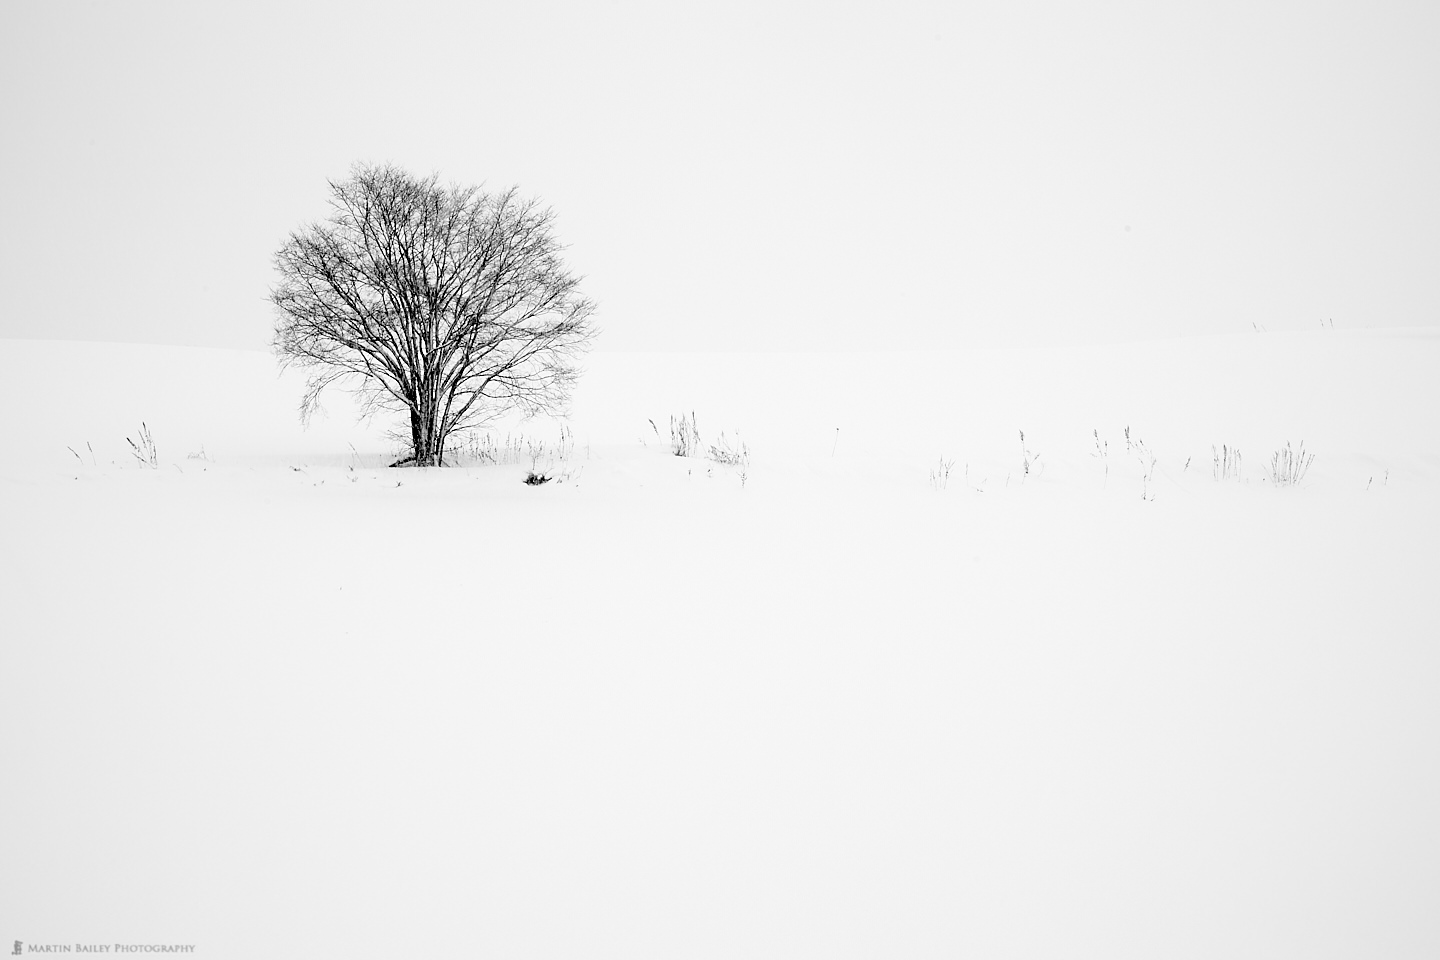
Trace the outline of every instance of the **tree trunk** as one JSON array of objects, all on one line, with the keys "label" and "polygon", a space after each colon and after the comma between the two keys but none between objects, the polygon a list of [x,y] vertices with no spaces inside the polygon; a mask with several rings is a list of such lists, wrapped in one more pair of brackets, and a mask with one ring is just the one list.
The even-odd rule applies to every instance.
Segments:
[{"label": "tree trunk", "polygon": [[420,466],[434,466],[443,465],[443,438],[439,436],[438,423],[438,410],[435,404],[423,397],[411,405],[410,413],[412,440],[412,456],[399,463]]}]

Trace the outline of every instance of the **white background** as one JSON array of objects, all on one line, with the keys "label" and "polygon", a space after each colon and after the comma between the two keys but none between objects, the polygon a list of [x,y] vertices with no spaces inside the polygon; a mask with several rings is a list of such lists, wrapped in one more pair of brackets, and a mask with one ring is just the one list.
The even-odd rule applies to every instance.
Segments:
[{"label": "white background", "polygon": [[624,2],[255,4],[8,2],[0,8],[0,169],[6,200],[0,223],[0,337],[126,340],[261,348],[269,341],[270,257],[290,231],[324,213],[327,185],[358,161],[392,162],[457,183],[520,187],[555,207],[572,262],[602,306],[603,349],[922,348],[1297,329],[1432,325],[1440,321],[1440,177],[1440,7],[1427,3],[644,3]]}]

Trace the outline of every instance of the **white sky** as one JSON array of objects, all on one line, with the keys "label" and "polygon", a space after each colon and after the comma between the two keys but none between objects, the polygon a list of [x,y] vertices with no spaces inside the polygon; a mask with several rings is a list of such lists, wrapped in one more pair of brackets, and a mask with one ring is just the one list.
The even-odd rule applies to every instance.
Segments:
[{"label": "white sky", "polygon": [[561,236],[601,307],[602,349],[903,348],[1114,339],[1284,328],[1440,325],[1440,3],[1408,3],[639,3],[86,3],[6,1],[0,8],[0,172],[6,186],[0,224],[0,335],[263,347],[269,339],[270,257],[289,231],[323,213],[327,178],[343,177],[355,161],[387,161],[463,183],[516,184],[556,207]]}]

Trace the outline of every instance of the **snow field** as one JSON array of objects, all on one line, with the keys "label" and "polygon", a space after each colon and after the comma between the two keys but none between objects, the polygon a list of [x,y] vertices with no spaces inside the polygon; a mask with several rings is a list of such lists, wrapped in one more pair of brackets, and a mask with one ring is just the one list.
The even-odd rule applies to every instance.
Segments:
[{"label": "snow field", "polygon": [[[1436,338],[1355,333],[924,357],[596,356],[575,400],[573,478],[530,489],[519,482],[529,463],[385,471],[390,445],[336,413],[304,433],[290,421],[295,383],[275,377],[268,358],[218,351],[17,342],[0,343],[6,409],[27,411],[0,463],[4,608],[0,757],[8,776],[0,873],[0,929],[34,942],[195,942],[206,956],[793,957],[797,956],[1424,957],[1440,946],[1431,912],[1440,890],[1440,637],[1435,368]],[[666,452],[667,417],[694,408],[705,440],[738,430],[754,454],[747,473]],[[1318,454],[1305,483],[1281,490],[1262,480],[1270,453],[1288,439]],[[1242,482],[1211,480],[1208,446],[1225,442],[1245,450]],[[158,441],[159,469],[139,467],[123,445],[144,418]],[[1157,455],[1153,501],[1120,432],[1128,425]],[[52,406],[31,401],[62,369],[74,385]],[[1022,428],[1045,469],[1020,480]],[[940,455],[959,461],[943,491],[926,473]],[[1110,475],[1092,454],[1095,428],[1109,443]],[[553,424],[517,427],[548,440]]]}]

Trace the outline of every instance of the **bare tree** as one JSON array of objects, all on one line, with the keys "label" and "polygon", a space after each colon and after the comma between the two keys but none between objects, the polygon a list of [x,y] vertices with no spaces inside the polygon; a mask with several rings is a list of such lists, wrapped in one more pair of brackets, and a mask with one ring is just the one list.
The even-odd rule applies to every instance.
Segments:
[{"label": "bare tree", "polygon": [[551,211],[519,197],[515,188],[492,195],[475,188],[441,187],[435,175],[421,180],[391,166],[356,166],[349,181],[333,182],[330,218],[294,233],[275,255],[280,281],[269,296],[278,313],[274,346],[282,362],[311,369],[301,411],[306,419],[314,412],[321,392],[332,384],[352,385],[370,407],[409,412],[412,454],[396,464],[442,465],[446,440],[453,433],[508,412],[561,413],[577,374],[575,362],[593,337],[593,303],[578,293],[578,280],[562,264]]}]

